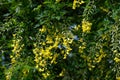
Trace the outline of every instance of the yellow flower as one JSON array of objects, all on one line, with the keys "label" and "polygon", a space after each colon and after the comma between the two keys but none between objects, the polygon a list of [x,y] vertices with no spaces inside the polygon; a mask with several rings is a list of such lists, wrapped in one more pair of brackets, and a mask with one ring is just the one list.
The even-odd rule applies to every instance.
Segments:
[{"label": "yellow flower", "polygon": [[13,34],[13,37],[17,36],[15,35],[17,34]]},{"label": "yellow flower", "polygon": [[109,9],[103,8],[105,7],[101,7],[99,8],[105,12],[109,12]]},{"label": "yellow flower", "polygon": [[104,54],[103,49],[100,49],[100,53],[103,54]]},{"label": "yellow flower", "polygon": [[69,53],[72,49],[73,48],[67,47],[66,54],[70,54]]},{"label": "yellow flower", "polygon": [[80,5],[84,3],[84,1],[82,0],[74,0],[73,3],[72,9],[76,9],[77,5],[79,6]]},{"label": "yellow flower", "polygon": [[52,43],[53,43],[53,41],[51,37],[47,35],[47,39],[46,37],[47,42],[45,43],[49,43],[47,44]]},{"label": "yellow flower", "polygon": [[42,45],[46,45],[46,43],[44,42],[42,42]]},{"label": "yellow flower", "polygon": [[44,70],[44,68],[39,68],[39,72],[43,72]]},{"label": "yellow flower", "polygon": [[11,62],[13,65],[16,61],[14,56],[11,60]]},{"label": "yellow flower", "polygon": [[46,49],[50,50],[54,47],[52,46],[50,46]]},{"label": "yellow flower", "polygon": [[83,46],[79,46],[79,52],[82,53],[83,53],[83,52],[86,47],[85,45],[81,45]]},{"label": "yellow flower", "polygon": [[36,57],[34,61],[37,63],[39,63],[38,57],[37,59]]},{"label": "yellow flower", "polygon": [[38,69],[39,67],[38,63],[35,67]]},{"label": "yellow flower", "polygon": [[33,52],[34,54],[39,53],[40,50],[38,48],[34,48],[36,49],[33,49]]},{"label": "yellow flower", "polygon": [[23,71],[22,71],[24,76],[26,76],[29,72],[29,70],[23,69]]},{"label": "yellow flower", "polygon": [[95,60],[98,64],[102,59],[103,58],[107,55],[103,53],[100,53],[102,54],[97,57],[99,58],[95,58]]},{"label": "yellow flower", "polygon": [[40,32],[46,32],[46,28],[43,24],[42,29],[39,29]]},{"label": "yellow flower", "polygon": [[55,53],[51,62],[52,65],[52,63],[56,64],[57,62],[56,63],[56,59],[58,56],[57,52],[56,55]]},{"label": "yellow flower", "polygon": [[85,32],[90,32],[92,24],[93,23],[88,22],[90,21],[83,20],[82,23],[82,31]]},{"label": "yellow flower", "polygon": [[79,25],[75,25],[74,28],[74,30],[78,31],[81,26]]},{"label": "yellow flower", "polygon": [[56,40],[53,46],[54,47],[58,47],[59,42],[57,41]]},{"label": "yellow flower", "polygon": [[6,75],[6,80],[10,80],[10,76],[8,75]]},{"label": "yellow flower", "polygon": [[120,80],[120,77],[116,77],[116,80]]},{"label": "yellow flower", "polygon": [[76,4],[77,0],[74,0],[73,3],[72,9],[76,9]]},{"label": "yellow flower", "polygon": [[117,50],[114,50],[113,53],[117,53]]},{"label": "yellow flower", "polygon": [[120,59],[116,57],[114,59],[116,63],[120,62]]},{"label": "yellow flower", "polygon": [[68,38],[68,43],[70,43],[70,45],[73,41],[73,39]]},{"label": "yellow flower", "polygon": [[60,76],[64,76],[65,69],[63,69],[59,75]]},{"label": "yellow flower", "polygon": [[36,43],[33,44],[35,48],[37,45]]},{"label": "yellow flower", "polygon": [[83,42],[83,38],[81,38],[80,37],[79,42]]},{"label": "yellow flower", "polygon": [[50,58],[51,58],[51,54],[49,50],[47,49],[43,51],[42,50],[43,57],[47,59]]},{"label": "yellow flower", "polygon": [[47,61],[44,60],[40,61],[39,65],[42,67],[45,67],[46,63],[46,62]]},{"label": "yellow flower", "polygon": [[68,58],[67,57],[67,54],[64,54],[63,60],[64,59]]},{"label": "yellow flower", "polygon": [[81,4],[85,3],[83,0],[78,3]]},{"label": "yellow flower", "polygon": [[42,73],[42,74],[45,79],[51,74],[49,72],[45,72],[47,73]]}]

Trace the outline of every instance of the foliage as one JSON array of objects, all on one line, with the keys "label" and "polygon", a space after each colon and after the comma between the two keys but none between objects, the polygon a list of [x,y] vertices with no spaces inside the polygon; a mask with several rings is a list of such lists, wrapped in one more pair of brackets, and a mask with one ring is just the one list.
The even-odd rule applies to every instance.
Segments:
[{"label": "foliage", "polygon": [[119,80],[120,76],[120,36],[120,0],[1,0],[0,3],[0,11],[1,9],[0,16],[0,56],[0,74],[2,80],[28,80],[32,79],[39,80],[115,80]]}]

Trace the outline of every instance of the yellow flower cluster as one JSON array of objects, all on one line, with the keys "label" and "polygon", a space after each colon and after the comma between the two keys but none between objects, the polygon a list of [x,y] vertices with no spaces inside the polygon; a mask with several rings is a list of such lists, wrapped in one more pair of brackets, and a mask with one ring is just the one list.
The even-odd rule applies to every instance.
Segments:
[{"label": "yellow flower cluster", "polygon": [[59,55],[59,53],[58,55],[57,53],[53,55],[53,59],[51,61],[51,65],[52,63],[56,64],[57,63],[56,60]]},{"label": "yellow flower cluster", "polygon": [[[24,45],[23,43],[20,47],[20,44],[19,44],[21,40],[19,39],[15,39],[13,41],[13,46],[12,44],[13,48],[13,51],[12,49],[13,54],[10,55],[11,61],[12,64],[16,62],[16,59],[20,57],[20,53]],[[16,36],[16,34],[13,34],[14,39],[15,38]]]},{"label": "yellow flower cluster", "polygon": [[100,7],[101,10],[105,12],[109,12],[109,9],[103,8],[105,7]]},{"label": "yellow flower cluster", "polygon": [[86,33],[90,32],[92,24],[93,23],[89,23],[91,22],[84,20],[86,19],[83,19],[82,24],[82,31],[84,32],[88,32]]},{"label": "yellow flower cluster", "polygon": [[74,28],[76,31],[80,29],[80,27],[82,26],[78,25]]},{"label": "yellow flower cluster", "polygon": [[120,58],[119,53],[117,49],[116,49],[112,52],[116,55],[115,56],[114,60],[116,64],[116,69],[117,71],[116,76],[116,80],[120,80],[120,68],[119,70],[120,62]]},{"label": "yellow flower cluster", "polygon": [[43,72],[45,69],[46,63],[46,59],[50,59],[49,58],[51,59],[50,50],[51,49],[47,48],[45,50],[42,48],[38,48],[36,47],[33,51],[33,52],[35,55],[35,59],[34,60],[36,63],[36,68],[41,72]]},{"label": "yellow flower cluster", "polygon": [[5,75],[6,80],[11,80],[11,72],[6,73],[6,77]]},{"label": "yellow flower cluster", "polygon": [[[68,54],[69,54],[72,49],[70,46],[72,44],[74,36],[73,38],[73,36],[72,32],[66,32],[68,31],[64,32],[59,33],[61,32],[58,33],[51,30],[53,29],[49,30],[51,29],[46,29],[45,25],[43,28],[39,30],[41,34],[42,31],[44,33],[46,31],[50,34],[46,34],[45,37],[46,37],[44,41],[42,41],[38,44],[34,43],[34,47],[35,47],[33,50],[34,56],[35,54],[35,58],[34,60],[36,63],[36,68],[41,72],[46,72],[42,74],[44,78],[47,78],[49,75],[50,74],[46,67],[48,63],[51,64],[57,64],[57,59],[61,54],[63,57],[63,59],[66,59]],[[56,52],[57,47],[58,48],[60,49],[60,52]],[[61,72],[60,76],[64,75],[63,74],[63,72]],[[62,45],[61,46],[61,47],[58,46]],[[64,48],[64,49],[61,48],[65,47]]]},{"label": "yellow flower cluster", "polygon": [[23,72],[23,76],[27,76],[27,75],[29,72],[29,70],[27,69],[23,69],[22,72]]},{"label": "yellow flower cluster", "polygon": [[99,51],[100,55],[98,54],[96,54],[96,58],[94,59],[94,63],[95,62],[99,63],[102,59],[103,58],[106,56],[105,51],[104,53],[103,49],[100,49],[100,53]]},{"label": "yellow flower cluster", "polygon": [[66,59],[67,56],[72,49],[70,46],[71,43],[72,45],[73,39],[69,39],[68,37],[68,39],[64,37],[62,38],[63,40],[63,45],[65,46],[66,50],[64,54],[63,53],[64,57],[63,59]]},{"label": "yellow flower cluster", "polygon": [[89,63],[87,64],[89,68],[87,69],[91,70],[96,67],[90,63]]},{"label": "yellow flower cluster", "polygon": [[116,77],[116,80],[120,80],[120,77]]},{"label": "yellow flower cluster", "polygon": [[113,53],[114,53],[116,57],[115,56],[114,60],[116,63],[120,63],[120,58],[118,57],[119,55],[118,54],[118,50],[114,50]]},{"label": "yellow flower cluster", "polygon": [[65,71],[64,67],[59,75],[60,76],[64,76]]},{"label": "yellow flower cluster", "polygon": [[46,41],[48,42],[45,42],[49,44],[54,43],[52,37],[48,35],[47,36]]},{"label": "yellow flower cluster", "polygon": [[86,55],[85,56],[84,49],[86,49],[86,42],[83,41],[83,38],[80,38],[79,41],[79,42],[83,44],[80,46],[79,47],[80,58],[81,56],[86,62],[87,60],[88,69],[91,70],[94,68],[96,67],[91,63],[94,62],[90,59],[92,58],[90,57]]},{"label": "yellow flower cluster", "polygon": [[72,9],[76,9],[76,7],[84,3],[84,1],[82,0],[74,0],[73,3]]},{"label": "yellow flower cluster", "polygon": [[39,29],[40,32],[46,32],[46,28],[43,24],[42,29]]},{"label": "yellow flower cluster", "polygon": [[120,61],[120,59],[116,57],[114,59],[116,63],[119,63]]},{"label": "yellow flower cluster", "polygon": [[[42,48],[38,48],[35,43],[34,46],[35,47],[36,47],[33,51],[33,52],[35,55],[35,61],[37,65],[36,68],[39,68],[40,66],[44,68],[46,65],[46,60],[50,59],[51,61],[51,63],[56,63],[56,59],[58,56],[58,55],[56,52],[53,56],[53,52],[52,54],[51,49],[56,48],[58,46],[58,42],[56,41],[55,40],[54,44],[44,48],[44,50],[42,46]],[[51,37],[48,37],[48,34],[46,38],[46,43],[44,42],[39,43],[42,45],[46,45],[46,47],[49,43],[53,43],[53,41]],[[43,69],[39,69],[39,71],[45,71]],[[58,40],[57,36],[55,39]]]},{"label": "yellow flower cluster", "polygon": [[82,37],[79,41],[83,44],[80,46],[79,47],[79,53],[83,53],[83,52],[86,47],[86,43],[84,42],[83,41]]},{"label": "yellow flower cluster", "polygon": [[[102,50],[101,48],[99,52],[95,54],[96,56],[93,60],[90,56],[83,54],[81,54],[81,56],[86,62],[87,60],[88,69],[91,70],[95,68],[95,65],[93,65],[100,62],[101,62],[101,61],[106,55],[104,51],[103,52],[103,48]],[[93,64],[93,63],[94,63],[94,64]]]},{"label": "yellow flower cluster", "polygon": [[42,73],[42,76],[46,79],[50,74],[50,72],[48,71],[44,73]]}]

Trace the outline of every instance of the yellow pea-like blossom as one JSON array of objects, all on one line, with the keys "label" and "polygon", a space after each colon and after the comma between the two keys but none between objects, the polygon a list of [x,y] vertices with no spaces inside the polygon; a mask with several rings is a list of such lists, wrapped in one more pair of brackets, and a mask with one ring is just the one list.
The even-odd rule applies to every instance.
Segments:
[{"label": "yellow pea-like blossom", "polygon": [[35,67],[36,68],[38,69],[39,67],[38,63]]},{"label": "yellow pea-like blossom", "polygon": [[88,22],[90,21],[83,20],[82,23],[82,31],[85,32],[90,32],[92,24],[93,23]]},{"label": "yellow pea-like blossom", "polygon": [[120,80],[120,77],[116,77],[116,80]]},{"label": "yellow pea-like blossom", "polygon": [[89,63],[88,62],[88,67],[90,68],[88,68],[90,71],[94,68],[96,67],[94,66]]},{"label": "yellow pea-like blossom", "polygon": [[12,65],[13,64],[14,64],[20,56],[20,51],[21,53],[23,46],[24,48],[24,44],[20,44],[21,40],[22,39],[16,39],[16,34],[13,34],[13,38],[15,39],[12,40],[13,44],[12,43],[13,47],[12,54],[10,56]]},{"label": "yellow pea-like blossom", "polygon": [[51,59],[51,65],[52,63],[56,64],[57,63],[56,60],[59,54],[55,53],[57,54],[54,54],[52,61]]},{"label": "yellow pea-like blossom", "polygon": [[46,43],[44,42],[42,42],[42,45],[46,45]]},{"label": "yellow pea-like blossom", "polygon": [[59,75],[60,76],[64,76],[65,70],[64,68]]},{"label": "yellow pea-like blossom", "polygon": [[99,8],[105,12],[109,12],[109,9],[103,8],[105,7],[101,7]]},{"label": "yellow pea-like blossom", "polygon": [[76,9],[77,6],[83,4],[85,2],[82,0],[74,0],[73,3],[72,9]]},{"label": "yellow pea-like blossom", "polygon": [[48,41],[45,43],[53,43],[53,41],[51,37],[52,36],[48,36],[48,34],[46,40]]},{"label": "yellow pea-like blossom", "polygon": [[13,37],[17,36],[15,35],[17,34],[13,34]]},{"label": "yellow pea-like blossom", "polygon": [[44,24],[42,27],[43,28],[38,30],[43,33],[46,32],[46,28]]},{"label": "yellow pea-like blossom", "polygon": [[113,53],[117,53],[119,51],[115,50],[114,49]]},{"label": "yellow pea-like blossom", "polygon": [[73,48],[67,47],[66,54],[70,54],[69,53],[72,49]]},{"label": "yellow pea-like blossom", "polygon": [[10,79],[11,76],[7,74],[6,76],[6,80],[10,80],[11,78]]},{"label": "yellow pea-like blossom", "polygon": [[46,61],[44,60],[43,60],[39,62],[39,65],[43,67],[46,65]]},{"label": "yellow pea-like blossom", "polygon": [[78,0],[74,0],[73,3],[72,9],[76,9],[76,1]]},{"label": "yellow pea-like blossom", "polygon": [[99,63],[102,59],[102,55],[101,55],[97,58],[95,58],[97,63]]},{"label": "yellow pea-like blossom", "polygon": [[67,54],[64,54],[63,60],[64,59],[68,58],[67,57]]},{"label": "yellow pea-like blossom", "polygon": [[58,47],[59,42],[57,41],[56,40],[53,46],[54,47]]},{"label": "yellow pea-like blossom", "polygon": [[[34,60],[36,62],[36,66],[35,66],[38,71],[42,73],[45,73],[41,75],[45,78],[48,78],[46,77],[50,75],[46,72],[48,69],[46,67],[48,63],[52,65],[53,64],[57,64],[57,59],[60,55],[61,57],[62,55],[63,59],[66,59],[70,52],[72,50],[71,45],[73,42],[74,38],[74,34],[70,31],[64,31],[60,33],[60,32],[55,33],[49,29],[46,28],[48,27],[43,26],[42,29],[38,30],[41,32],[39,33],[44,32],[45,32],[45,31],[49,33],[49,35],[47,34],[45,34],[46,39],[45,37],[44,42],[42,39],[39,44],[35,43],[34,44],[35,49],[34,47],[33,51],[34,55],[35,55]],[[59,73],[59,76],[62,76],[64,71],[62,71],[60,75]],[[60,49],[59,53],[57,50],[55,50],[59,48]],[[62,46],[59,46],[60,45]]]},{"label": "yellow pea-like blossom", "polygon": [[27,77],[27,75],[29,72],[29,70],[25,69],[22,70],[22,71],[25,77],[26,75]]},{"label": "yellow pea-like blossom", "polygon": [[36,47],[33,51],[33,53],[39,53],[40,50],[37,48]]},{"label": "yellow pea-like blossom", "polygon": [[79,25],[75,25],[74,30],[78,31],[81,26]]},{"label": "yellow pea-like blossom", "polygon": [[116,57],[114,59],[116,63],[120,62],[120,59]]},{"label": "yellow pea-like blossom", "polygon": [[45,72],[47,73],[42,73],[42,74],[45,79],[51,74],[49,72]]},{"label": "yellow pea-like blossom", "polygon": [[35,58],[34,62],[35,61],[37,63],[39,63],[39,59]]},{"label": "yellow pea-like blossom", "polygon": [[42,72],[46,69],[42,68],[37,69],[40,71],[38,72]]},{"label": "yellow pea-like blossom", "polygon": [[13,65],[16,61],[14,56],[11,60],[11,62]]},{"label": "yellow pea-like blossom", "polygon": [[73,40],[73,39],[68,38],[68,43],[72,44]]},{"label": "yellow pea-like blossom", "polygon": [[83,42],[83,38],[81,38],[80,37],[79,42]]},{"label": "yellow pea-like blossom", "polygon": [[80,47],[79,45],[79,52],[82,53],[83,53],[83,52],[86,47],[85,45],[81,45]]},{"label": "yellow pea-like blossom", "polygon": [[99,56],[96,52],[96,57],[94,61],[95,62],[99,63],[102,59],[103,58],[106,56],[105,52],[102,50],[104,49],[100,49],[99,53],[101,54]]}]

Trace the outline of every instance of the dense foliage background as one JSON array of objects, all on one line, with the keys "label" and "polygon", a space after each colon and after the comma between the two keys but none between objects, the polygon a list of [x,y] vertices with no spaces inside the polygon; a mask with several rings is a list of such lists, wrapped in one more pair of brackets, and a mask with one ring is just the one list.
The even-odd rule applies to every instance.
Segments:
[{"label": "dense foliage background", "polygon": [[120,0],[0,0],[0,58],[0,80],[57,80],[116,80],[120,80]]}]

